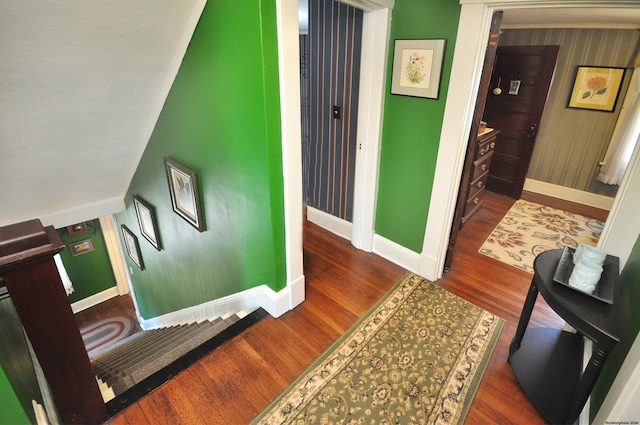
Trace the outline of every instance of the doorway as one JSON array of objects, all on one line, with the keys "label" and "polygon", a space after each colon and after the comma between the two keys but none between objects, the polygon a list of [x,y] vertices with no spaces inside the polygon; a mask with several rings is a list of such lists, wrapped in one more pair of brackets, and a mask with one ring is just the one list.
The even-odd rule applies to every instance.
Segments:
[{"label": "doorway", "polygon": [[484,113],[484,120],[488,126],[499,130],[491,162],[487,184],[488,190],[516,199],[520,198],[531,159],[538,130],[554,72],[560,46],[498,46]]},{"label": "doorway", "polygon": [[[351,223],[327,214],[308,216],[309,220],[351,241],[355,247],[368,252],[372,251],[376,193],[377,188],[381,134],[380,122],[382,115],[392,2],[385,0],[375,0],[364,2],[349,0],[340,0],[340,2],[354,6],[363,11],[361,57],[359,84],[361,88],[357,109],[357,131],[353,199],[353,217]],[[288,189],[291,201],[287,206],[293,220],[288,226],[292,241],[300,240],[302,231],[295,219],[300,204],[296,201],[299,196],[293,184]],[[291,176],[302,175],[300,156],[288,156],[286,160],[288,172]],[[285,140],[285,150],[292,154],[300,151],[299,132]],[[285,89],[294,90],[290,81],[285,81]],[[285,109],[282,116],[296,116]],[[293,111],[295,104],[285,105]]]},{"label": "doorway", "polygon": [[[560,15],[558,8],[548,9],[548,5],[536,0],[531,0],[518,5],[495,3],[489,8],[488,4],[463,1],[459,24],[459,28],[465,28],[458,35],[451,76],[451,81],[469,81],[472,88],[471,96],[466,92],[457,93],[452,91],[448,96],[443,123],[441,139],[451,142],[440,145],[437,160],[437,164],[422,254],[421,274],[433,279],[441,277],[444,269],[445,257],[455,206],[457,199],[451,194],[457,194],[460,175],[471,127],[470,117],[472,116],[481,74],[481,63],[486,47],[492,15],[495,10],[516,11],[522,16],[529,17],[531,10],[549,12],[546,16],[556,17]],[[580,15],[593,9],[584,9],[584,5],[559,2],[556,6],[575,12],[582,6]],[[619,1],[616,6],[608,3],[606,7],[625,7]],[[638,9],[632,9],[627,6],[627,10],[637,13]],[[605,7],[604,1],[600,6]]]},{"label": "doorway", "polygon": [[301,89],[303,112],[308,111],[302,118],[303,126],[303,173],[305,189],[304,198],[307,206],[350,223],[353,219],[354,186],[359,94],[359,83],[363,17],[363,10],[332,0],[308,0],[308,36],[301,36],[301,51],[307,51],[306,85]]}]

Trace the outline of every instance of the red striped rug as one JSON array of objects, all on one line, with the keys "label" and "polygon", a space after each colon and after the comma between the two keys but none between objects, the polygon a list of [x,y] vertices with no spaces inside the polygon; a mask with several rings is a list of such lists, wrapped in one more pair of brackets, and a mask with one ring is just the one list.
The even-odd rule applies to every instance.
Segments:
[{"label": "red striped rug", "polygon": [[103,320],[84,327],[80,331],[84,343],[90,358],[103,351],[109,346],[129,336],[134,333],[136,326],[135,320],[128,316],[119,316]]}]

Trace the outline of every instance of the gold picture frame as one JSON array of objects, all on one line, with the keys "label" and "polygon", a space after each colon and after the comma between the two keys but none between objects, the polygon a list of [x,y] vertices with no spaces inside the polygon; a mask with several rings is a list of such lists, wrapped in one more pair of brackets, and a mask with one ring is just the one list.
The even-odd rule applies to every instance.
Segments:
[{"label": "gold picture frame", "polygon": [[77,236],[82,234],[86,232],[87,230],[87,226],[86,222],[82,222],[67,227],[68,232],[70,236]]},{"label": "gold picture frame", "polygon": [[88,238],[83,240],[71,243],[69,245],[70,252],[73,257],[78,256],[95,250],[95,246],[92,238]]},{"label": "gold picture frame", "polygon": [[579,65],[577,68],[567,107],[571,108],[610,112],[614,111],[619,97],[626,69],[621,67],[605,67],[585,66]]}]

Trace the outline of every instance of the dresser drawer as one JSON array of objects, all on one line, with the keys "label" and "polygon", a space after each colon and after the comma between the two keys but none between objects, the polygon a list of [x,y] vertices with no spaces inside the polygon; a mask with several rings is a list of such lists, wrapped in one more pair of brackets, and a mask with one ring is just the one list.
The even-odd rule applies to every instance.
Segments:
[{"label": "dresser drawer", "polygon": [[475,143],[469,146],[468,156],[465,162],[465,167],[460,187],[456,216],[461,218],[460,228],[482,205],[482,199],[485,193],[485,185],[488,179],[493,155],[496,144],[496,137],[501,131],[493,129],[486,129],[488,130],[478,135]]},{"label": "dresser drawer", "polygon": [[478,191],[471,197],[467,200],[464,211],[462,220],[463,224],[473,213],[475,213],[478,208],[479,209],[482,204],[482,201],[485,191],[484,187]]},{"label": "dresser drawer", "polygon": [[477,153],[476,158],[476,160],[481,158],[493,152],[493,151],[495,147],[495,144],[496,136],[489,138],[486,140],[484,140],[479,144]]},{"label": "dresser drawer", "polygon": [[474,181],[479,177],[486,172],[488,172],[491,164],[491,160],[493,155],[493,150],[492,150],[486,154],[475,161],[474,162],[474,168],[472,174],[471,180]]},{"label": "dresser drawer", "polygon": [[469,194],[467,198],[467,200],[469,200],[473,198],[480,191],[484,189],[489,174],[488,170],[476,179],[472,181],[470,185]]}]

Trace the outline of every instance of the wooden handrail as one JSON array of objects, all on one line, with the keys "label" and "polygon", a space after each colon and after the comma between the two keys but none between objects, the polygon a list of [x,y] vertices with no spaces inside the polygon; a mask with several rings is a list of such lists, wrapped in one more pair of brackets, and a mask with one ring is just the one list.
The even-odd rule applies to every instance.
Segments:
[{"label": "wooden handrail", "polygon": [[66,247],[53,227],[44,228],[39,220],[32,220],[0,228],[0,274],[18,314],[48,383],[62,422],[66,424],[99,424],[109,418],[89,359],[55,263],[52,257]]}]

